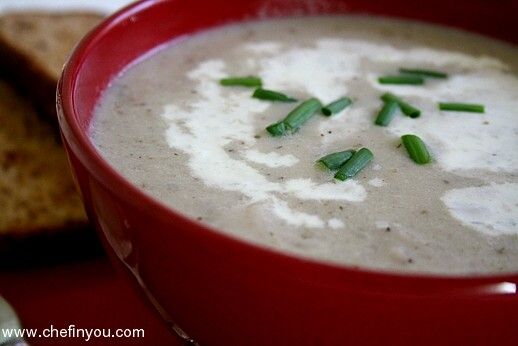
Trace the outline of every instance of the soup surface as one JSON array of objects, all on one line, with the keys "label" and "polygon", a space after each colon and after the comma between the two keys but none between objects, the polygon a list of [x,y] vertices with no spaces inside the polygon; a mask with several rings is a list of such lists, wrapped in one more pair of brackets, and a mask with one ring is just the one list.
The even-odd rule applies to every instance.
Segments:
[{"label": "soup surface", "polygon": [[[518,49],[506,44],[459,31],[410,22],[368,17],[341,16],[282,19],[225,26],[171,42],[134,63],[111,83],[96,108],[90,136],[101,154],[127,179],[158,200],[192,218],[240,238],[288,253],[358,267],[389,271],[463,275],[518,271]],[[264,88],[280,91],[301,100],[316,96],[324,104],[346,95],[354,101],[348,108],[328,118],[317,113],[294,134],[274,138],[264,128],[281,119],[298,104],[252,99],[253,88],[220,86],[221,77],[250,75],[261,77]],[[321,157],[332,152],[369,147],[375,159],[354,178],[342,182],[314,163]],[[388,127],[375,126],[374,120],[383,103],[379,97],[388,90],[423,111],[419,118],[410,118],[398,113]],[[447,79],[426,78],[424,85],[380,85],[378,76],[398,74],[400,67],[437,70],[449,74]],[[399,137],[410,132],[424,140],[434,160],[421,166],[411,160]],[[438,102],[478,103],[485,105],[485,114],[438,110]]]}]

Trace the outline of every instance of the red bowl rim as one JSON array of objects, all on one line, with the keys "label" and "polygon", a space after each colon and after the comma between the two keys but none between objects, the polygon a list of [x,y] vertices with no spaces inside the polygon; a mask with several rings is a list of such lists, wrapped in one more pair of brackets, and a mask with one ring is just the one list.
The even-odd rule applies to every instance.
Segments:
[{"label": "red bowl rim", "polygon": [[[65,65],[57,88],[58,118],[62,135],[66,142],[77,144],[68,147],[73,151],[82,155],[77,155],[93,176],[97,177],[111,191],[125,191],[125,198],[135,203],[139,201],[138,205],[157,217],[180,221],[189,227],[191,232],[196,231],[200,236],[207,237],[223,246],[249,252],[260,258],[273,262],[278,261],[283,262],[287,265],[293,265],[316,272],[325,272],[331,275],[348,275],[365,279],[374,278],[385,283],[398,282],[398,285],[420,282],[425,285],[439,284],[448,287],[464,287],[460,295],[488,296],[488,291],[483,287],[492,287],[497,284],[508,283],[518,284],[518,273],[494,274],[479,274],[466,276],[417,273],[402,273],[364,268],[359,269],[343,265],[310,259],[284,253],[235,237],[189,218],[167,206],[138,188],[116,171],[100,154],[94,146],[86,132],[82,131],[75,105],[75,89],[77,78],[83,62],[94,47],[97,41],[119,23],[145,9],[168,0],[143,0],[125,7],[110,16],[94,29],[78,44]],[[492,290],[490,295],[495,295]]]}]

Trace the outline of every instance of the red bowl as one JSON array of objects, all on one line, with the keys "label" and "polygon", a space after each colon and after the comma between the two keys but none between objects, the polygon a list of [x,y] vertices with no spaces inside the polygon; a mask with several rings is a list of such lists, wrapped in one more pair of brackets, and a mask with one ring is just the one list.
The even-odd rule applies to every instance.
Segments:
[{"label": "red bowl", "polygon": [[58,111],[63,140],[88,213],[116,262],[125,266],[166,320],[171,321],[202,345],[280,345],[397,344],[401,345],[478,344],[516,345],[518,341],[518,274],[464,278],[389,274],[331,265],[285,255],[238,240],[188,219],[145,194],[112,169],[93,147],[87,132],[94,105],[110,80],[131,62],[154,47],[173,38],[220,24],[268,15],[275,16],[305,13],[370,13],[412,18],[466,28],[513,42],[518,40],[515,24],[516,2],[503,0],[495,4],[484,1],[382,1],[350,0],[338,1],[252,0],[183,1],[149,0],[128,7],[109,18],[82,41],[66,66],[58,88]]}]

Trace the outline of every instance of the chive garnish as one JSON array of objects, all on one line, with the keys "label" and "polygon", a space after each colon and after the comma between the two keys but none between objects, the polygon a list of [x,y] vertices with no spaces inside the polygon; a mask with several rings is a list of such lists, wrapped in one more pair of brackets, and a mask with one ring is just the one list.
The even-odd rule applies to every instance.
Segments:
[{"label": "chive garnish", "polygon": [[283,121],[280,121],[280,122],[269,125],[266,129],[273,137],[282,136],[286,134],[286,127]]},{"label": "chive garnish", "polygon": [[326,116],[330,116],[338,113],[347,107],[351,104],[352,104],[352,100],[347,97],[343,97],[327,105],[321,109],[322,114]]},{"label": "chive garnish", "polygon": [[232,77],[224,78],[220,80],[220,84],[223,86],[234,86],[255,87],[261,87],[262,85],[262,81],[260,78],[252,76],[248,76],[246,77]]},{"label": "chive garnish", "polygon": [[322,107],[321,103],[318,99],[314,98],[310,98],[299,105],[294,109],[281,121],[271,125],[266,128],[267,131],[274,136],[281,136],[286,134],[295,132],[308,120]]},{"label": "chive garnish", "polygon": [[398,107],[398,103],[394,101],[389,101],[385,102],[382,108],[378,114],[376,120],[375,119],[375,124],[381,126],[388,126],[389,124],[393,119],[396,113],[396,111]]},{"label": "chive garnish", "polygon": [[415,69],[401,68],[399,69],[400,73],[406,74],[417,75],[422,77],[439,78],[444,79],[448,77],[449,76],[445,73],[431,70],[421,69]]},{"label": "chive garnish", "polygon": [[480,113],[484,113],[485,109],[484,105],[478,104],[453,103],[446,103],[443,102],[439,103],[439,110],[450,111],[469,112]]},{"label": "chive garnish", "polygon": [[425,164],[431,162],[431,157],[423,141],[417,136],[411,134],[407,134],[400,137],[409,155],[413,161],[419,164]]},{"label": "chive garnish", "polygon": [[335,179],[341,180],[343,181],[349,178],[353,177],[369,163],[373,158],[373,154],[368,148],[362,148],[355,153],[348,161],[343,164],[339,170],[335,175]]},{"label": "chive garnish", "polygon": [[257,88],[254,92],[252,96],[253,97],[258,99],[265,100],[284,102],[296,102],[297,100],[286,95],[280,92],[265,89],[261,88]]},{"label": "chive garnish", "polygon": [[386,102],[393,101],[397,102],[402,112],[406,115],[412,118],[416,118],[420,116],[421,112],[420,110],[414,107],[403,100],[397,96],[391,93],[387,92],[381,96],[381,99]]},{"label": "chive garnish", "polygon": [[425,79],[420,76],[414,75],[399,75],[395,76],[387,76],[379,77],[378,80],[380,84],[397,84],[404,85],[402,84],[413,85],[420,85],[424,84],[424,80]]},{"label": "chive garnish", "polygon": [[322,164],[330,170],[337,170],[346,162],[352,157],[355,152],[355,150],[347,150],[345,151],[337,152],[329,154],[319,159],[317,162]]},{"label": "chive garnish", "polygon": [[302,103],[289,113],[284,120],[285,125],[292,132],[294,132],[315,114],[316,111],[322,107],[321,103],[318,99],[314,98],[310,98]]}]

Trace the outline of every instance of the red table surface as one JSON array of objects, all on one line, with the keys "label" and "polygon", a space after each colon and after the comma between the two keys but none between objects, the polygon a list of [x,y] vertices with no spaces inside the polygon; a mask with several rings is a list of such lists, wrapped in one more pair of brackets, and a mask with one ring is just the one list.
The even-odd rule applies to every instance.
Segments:
[{"label": "red table surface", "polygon": [[92,339],[88,342],[79,338],[32,338],[27,340],[31,346],[49,345],[181,345],[181,343],[148,305],[126,281],[116,273],[107,259],[101,258],[49,267],[19,271],[0,272],[0,294],[13,306],[22,322],[23,327],[45,329],[52,325],[56,328],[67,328],[70,324],[78,328],[144,328],[144,338],[125,339],[121,338],[106,338]]}]

